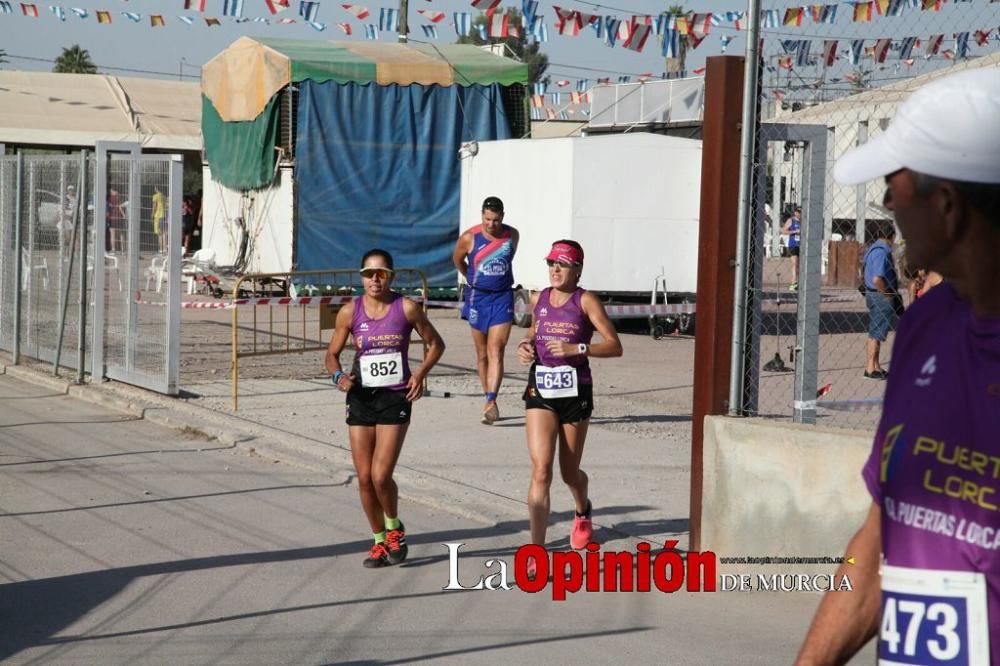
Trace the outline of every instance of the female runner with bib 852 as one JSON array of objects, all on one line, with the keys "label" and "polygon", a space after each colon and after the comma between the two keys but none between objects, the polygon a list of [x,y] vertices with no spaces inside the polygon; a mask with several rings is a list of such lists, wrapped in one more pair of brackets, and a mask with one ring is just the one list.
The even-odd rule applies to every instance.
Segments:
[{"label": "female runner with bib 852", "polygon": [[[423,380],[442,355],[445,347],[443,340],[417,303],[390,290],[393,274],[393,259],[385,250],[372,249],[362,258],[363,295],[344,305],[337,314],[335,330],[326,353],[325,365],[338,389],[346,393],[347,419],[352,457],[357,473],[362,506],[372,529],[374,543],[363,566],[377,568],[402,562],[406,557],[405,529],[398,515],[398,489],[392,477],[410,421],[412,403],[422,396]],[[423,363],[411,373],[408,362],[409,339],[414,328],[428,346]],[[349,374],[342,370],[339,358],[350,334],[353,338],[356,356]]]},{"label": "female runner with bib 852", "polygon": [[[593,406],[593,384],[588,357],[618,357],[622,355],[621,342],[602,304],[596,296],[578,286],[583,266],[583,249],[576,241],[561,240],[554,243],[546,259],[551,286],[532,297],[533,320],[527,336],[518,344],[517,351],[520,362],[531,367],[525,392],[527,443],[532,466],[532,476],[528,496],[530,529],[533,543],[543,545],[550,511],[549,495],[557,438],[561,476],[572,492],[576,506],[576,515],[569,542],[574,549],[583,549],[592,538],[591,505],[588,496],[588,476],[579,468]],[[603,342],[589,344],[595,330],[602,336]],[[531,575],[535,563],[529,560],[528,570]]]}]

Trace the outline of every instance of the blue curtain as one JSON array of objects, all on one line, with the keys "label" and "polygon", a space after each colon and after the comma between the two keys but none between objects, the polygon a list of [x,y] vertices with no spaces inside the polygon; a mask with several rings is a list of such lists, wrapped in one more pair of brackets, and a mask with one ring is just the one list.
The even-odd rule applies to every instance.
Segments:
[{"label": "blue curtain", "polygon": [[456,284],[450,256],[458,234],[461,165],[457,154],[462,141],[510,138],[509,124],[503,106],[500,86],[439,86],[314,83],[306,80],[300,84],[296,146],[297,227],[295,245],[297,270],[357,267],[364,252],[376,246],[392,252],[396,266],[422,268],[431,286],[448,286]]}]

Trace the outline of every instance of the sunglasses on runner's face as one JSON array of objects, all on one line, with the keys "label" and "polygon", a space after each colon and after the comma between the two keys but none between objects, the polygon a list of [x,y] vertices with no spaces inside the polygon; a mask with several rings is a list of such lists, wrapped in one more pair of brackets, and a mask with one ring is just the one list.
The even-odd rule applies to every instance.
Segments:
[{"label": "sunglasses on runner's face", "polygon": [[363,278],[372,279],[377,278],[382,281],[386,281],[392,276],[393,272],[392,270],[385,268],[364,268],[359,271]]},{"label": "sunglasses on runner's face", "polygon": [[574,267],[577,264],[573,264],[549,259],[546,259],[546,262],[549,267],[557,266],[564,270]]}]

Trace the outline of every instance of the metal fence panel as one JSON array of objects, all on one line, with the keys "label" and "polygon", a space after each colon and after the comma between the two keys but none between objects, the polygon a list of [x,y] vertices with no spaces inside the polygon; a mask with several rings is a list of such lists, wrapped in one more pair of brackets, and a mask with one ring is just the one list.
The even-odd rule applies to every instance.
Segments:
[{"label": "metal fence panel", "polygon": [[[0,157],[0,241],[5,249],[0,260],[0,348],[49,362],[70,365],[78,364],[79,341],[81,265],[80,242],[85,235],[85,216],[80,204],[82,156],[45,156]],[[88,191],[81,200],[86,201],[91,195]],[[21,164],[19,181],[17,162]]]},{"label": "metal fence panel", "polygon": [[[805,10],[822,18],[782,21],[786,8],[765,3],[761,35],[760,95],[749,99],[760,108],[751,173],[747,255],[740,264],[745,273],[747,306],[740,322],[746,338],[734,370],[740,399],[733,412],[868,430],[875,428],[885,383],[865,376],[872,348],[869,333],[870,318],[863,293],[859,292],[861,259],[881,228],[892,228],[891,214],[881,206],[885,184],[877,180],[857,186],[840,186],[830,175],[836,158],[887,129],[899,103],[913,91],[937,77],[962,70],[1000,65],[995,40],[984,39],[1000,15],[1000,5],[963,3],[940,5],[897,2],[869,5],[871,16],[830,16],[836,7],[819,5]],[[898,238],[894,248],[901,300],[908,304],[920,277],[903,260],[905,240]],[[796,206],[802,207],[799,257],[789,257],[788,234],[781,231]],[[888,368],[895,334],[891,330],[877,353],[880,366]],[[826,137],[796,135],[789,127],[824,127]]]},{"label": "metal fence panel", "polygon": [[13,156],[0,157],[0,249],[0,323],[0,348],[9,352],[13,351],[15,313],[14,309],[15,279],[15,269],[18,253],[15,247],[16,199],[17,177],[17,158]]},{"label": "metal fence panel", "polygon": [[[181,225],[180,216],[182,165],[179,156],[140,156],[137,145],[127,144],[130,155],[30,155],[0,156],[0,305],[0,348],[11,352],[17,363],[21,356],[76,369],[81,381],[89,359],[97,377],[110,377],[166,393],[178,392]],[[153,284],[164,296],[144,305],[138,296]]]},{"label": "metal fence panel", "polygon": [[[178,353],[170,354],[172,340],[180,331],[170,313],[179,311],[181,232],[179,200],[181,196],[180,164],[168,156],[137,156],[110,152],[105,163],[107,185],[105,202],[108,256],[120,269],[117,275],[105,274],[102,299],[104,314],[103,357],[106,376],[169,394],[177,393]],[[158,295],[151,300],[136,298],[141,293]]]}]

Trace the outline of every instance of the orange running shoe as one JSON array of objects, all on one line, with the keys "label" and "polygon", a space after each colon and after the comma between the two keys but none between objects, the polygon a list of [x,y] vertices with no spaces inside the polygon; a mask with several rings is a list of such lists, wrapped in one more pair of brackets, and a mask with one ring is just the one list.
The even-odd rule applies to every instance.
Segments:
[{"label": "orange running shoe", "polygon": [[364,568],[381,568],[391,565],[386,547],[383,543],[376,543],[370,548],[369,555],[363,562]]}]

